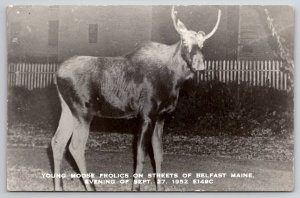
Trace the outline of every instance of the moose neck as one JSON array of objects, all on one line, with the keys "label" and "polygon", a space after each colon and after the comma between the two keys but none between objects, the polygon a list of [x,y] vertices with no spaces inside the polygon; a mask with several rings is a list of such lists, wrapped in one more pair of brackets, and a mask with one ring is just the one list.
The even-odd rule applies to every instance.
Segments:
[{"label": "moose neck", "polygon": [[192,72],[188,66],[187,62],[184,60],[182,50],[182,42],[180,41],[178,42],[172,46],[174,49],[174,51],[173,56],[171,60],[171,64],[169,64],[169,66],[172,71],[174,71],[175,76],[176,84],[181,84],[185,81],[192,78],[194,75],[194,73]]}]

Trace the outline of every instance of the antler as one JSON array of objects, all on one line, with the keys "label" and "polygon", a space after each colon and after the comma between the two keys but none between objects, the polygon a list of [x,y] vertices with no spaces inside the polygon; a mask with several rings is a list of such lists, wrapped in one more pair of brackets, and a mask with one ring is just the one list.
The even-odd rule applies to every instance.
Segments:
[{"label": "antler", "polygon": [[187,31],[187,29],[183,23],[178,19],[177,15],[177,11],[175,11],[174,6],[172,6],[172,10],[171,15],[173,23],[174,26],[177,32],[181,35],[186,31]]},{"label": "antler", "polygon": [[178,33],[179,31],[179,30],[177,26],[177,10],[176,12],[175,7],[173,4],[171,11],[171,16],[173,23],[174,26],[177,31]]},{"label": "antler", "polygon": [[204,40],[205,40],[211,37],[216,31],[219,25],[220,20],[221,16],[221,11],[219,8],[218,13],[218,17],[217,22],[215,26],[212,31],[208,34],[204,36]]}]

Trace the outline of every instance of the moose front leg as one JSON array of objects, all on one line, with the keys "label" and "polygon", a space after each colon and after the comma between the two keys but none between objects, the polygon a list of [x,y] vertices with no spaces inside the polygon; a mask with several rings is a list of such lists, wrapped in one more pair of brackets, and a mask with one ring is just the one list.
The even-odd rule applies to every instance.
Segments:
[{"label": "moose front leg", "polygon": [[[163,159],[163,153],[162,138],[164,123],[164,119],[162,119],[156,121],[154,130],[153,132],[151,141],[152,145],[155,163],[155,167],[156,173],[161,173],[161,166]],[[157,191],[164,191],[164,185],[159,182],[157,176],[156,179],[156,185]]]},{"label": "moose front leg", "polygon": [[[135,174],[137,175],[141,173],[142,173],[143,168],[145,159],[146,145],[145,135],[147,132],[151,127],[151,120],[148,118],[143,120],[142,127],[138,140],[137,145],[137,152],[136,167]],[[137,178],[134,178],[133,181],[133,185],[132,190],[135,191],[140,191],[140,186],[137,181]]]}]

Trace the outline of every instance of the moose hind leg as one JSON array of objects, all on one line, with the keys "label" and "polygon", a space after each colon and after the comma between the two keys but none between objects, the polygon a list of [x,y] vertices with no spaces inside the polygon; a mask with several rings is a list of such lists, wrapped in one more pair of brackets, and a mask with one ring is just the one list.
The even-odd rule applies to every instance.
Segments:
[{"label": "moose hind leg", "polygon": [[[85,156],[85,149],[88,138],[89,132],[90,121],[85,121],[87,120],[81,119],[79,120],[75,119],[74,131],[72,137],[69,147],[70,152],[72,155],[77,165],[79,170],[82,175],[87,174],[87,170]],[[94,191],[95,187],[90,184],[89,179],[86,179],[82,178],[87,191]]]},{"label": "moose hind leg", "polygon": [[[161,166],[163,159],[163,154],[162,137],[164,124],[164,120],[160,120],[156,121],[154,130],[153,132],[151,141],[152,145],[155,163],[155,169],[157,174],[161,173]],[[158,181],[159,179],[160,178],[156,177],[156,183],[157,191],[164,191],[164,185],[162,184]]]},{"label": "moose hind leg", "polygon": [[[141,174],[143,169],[145,158],[146,147],[145,142],[146,144],[145,135],[151,126],[151,121],[149,118],[144,120],[142,124],[142,128],[138,139],[137,146],[137,151],[136,168],[135,173],[136,175]],[[135,191],[140,191],[140,186],[137,181],[137,178],[134,178],[133,181],[133,185],[132,190]]]},{"label": "moose hind leg", "polygon": [[51,143],[53,155],[54,165],[54,172],[55,176],[54,183],[54,190],[57,191],[63,191],[61,178],[58,175],[60,174],[61,164],[66,145],[72,134],[73,128],[73,116],[69,108],[66,104],[62,98],[61,97],[62,111],[58,127],[56,132],[52,139]]}]

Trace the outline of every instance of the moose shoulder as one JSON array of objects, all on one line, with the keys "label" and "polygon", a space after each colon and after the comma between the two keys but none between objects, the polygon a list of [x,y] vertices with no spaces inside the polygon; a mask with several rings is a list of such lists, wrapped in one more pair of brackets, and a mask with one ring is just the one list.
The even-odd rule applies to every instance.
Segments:
[{"label": "moose shoulder", "polygon": [[[101,57],[81,56],[73,57],[61,64],[56,76],[57,88],[61,104],[62,110],[61,116],[57,130],[51,142],[52,146],[54,162],[54,173],[59,175],[63,153],[67,144],[70,139],[69,149],[78,167],[81,174],[87,174],[85,158],[85,148],[88,137],[90,124],[94,116],[113,118],[129,118],[138,117],[141,121],[141,129],[138,134],[136,166],[135,173],[142,173],[145,159],[146,145],[146,138],[150,137],[154,156],[155,166],[156,173],[161,173],[161,165],[163,158],[162,136],[164,124],[164,115],[174,110],[176,106],[181,85],[186,80],[193,77],[194,72],[205,68],[203,59],[202,50],[204,42],[214,34],[218,27],[220,19],[221,12],[219,11],[216,25],[208,35],[201,31],[197,32],[187,29],[183,23],[177,18],[177,14],[173,6],[171,14],[174,26],[181,39],[178,43],[170,46],[153,42],[145,44],[126,56],[120,57]],[[62,190],[61,179],[56,177],[54,181],[55,186],[55,190]],[[133,190],[140,190],[139,184],[134,179],[133,184]],[[93,190],[93,186],[88,182],[84,182],[85,186],[87,190]],[[161,191],[165,189],[162,184],[156,183],[157,190]]]}]

